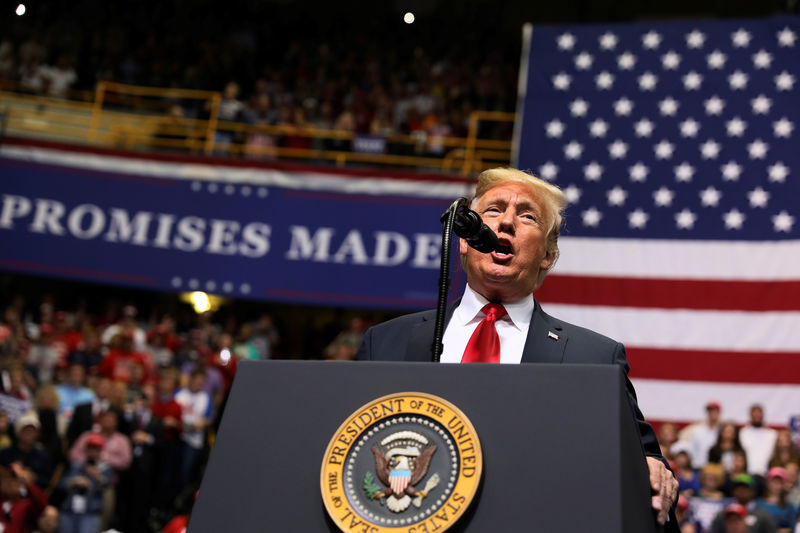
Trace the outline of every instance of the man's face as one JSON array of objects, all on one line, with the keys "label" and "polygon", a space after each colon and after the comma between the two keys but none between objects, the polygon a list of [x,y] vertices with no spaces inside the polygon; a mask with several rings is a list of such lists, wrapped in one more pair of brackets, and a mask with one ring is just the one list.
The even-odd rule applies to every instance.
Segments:
[{"label": "man's face", "polygon": [[474,250],[462,239],[460,243],[460,253],[466,256],[466,270],[469,283],[473,289],[491,301],[512,301],[529,295],[533,292],[540,271],[552,266],[556,254],[546,252],[547,229],[542,202],[530,187],[518,182],[505,182],[492,187],[478,199],[477,206],[473,206],[486,224],[497,234],[499,241],[499,251],[486,254]]},{"label": "man's face", "polygon": [[763,424],[763,411],[761,407],[755,406],[750,410],[750,421],[752,426],[757,427],[761,427]]},{"label": "man's face", "polygon": [[707,409],[708,420],[710,424],[715,425],[719,422],[720,416],[720,410],[715,407],[712,407]]}]

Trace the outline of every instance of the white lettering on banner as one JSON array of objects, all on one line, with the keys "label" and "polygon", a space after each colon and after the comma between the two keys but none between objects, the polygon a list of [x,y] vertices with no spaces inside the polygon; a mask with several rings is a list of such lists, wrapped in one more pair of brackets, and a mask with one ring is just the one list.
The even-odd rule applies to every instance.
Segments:
[{"label": "white lettering on banner", "polygon": [[[411,253],[411,243],[407,237],[397,232],[383,231],[374,231],[374,253],[371,258],[361,232],[355,229],[349,231],[342,240],[332,258],[330,252],[335,233],[334,228],[326,227],[317,228],[313,233],[307,226],[291,226],[289,230],[291,235],[290,245],[285,257],[290,260],[309,260],[317,262],[329,262],[364,265],[371,264],[378,266],[395,266],[407,261]],[[411,268],[439,268],[441,241],[440,234],[414,234],[415,248]]]},{"label": "white lettering on banner", "polygon": [[206,251],[213,253],[227,255],[232,255],[236,254],[237,250],[235,239],[241,225],[237,221],[211,219],[211,233]]},{"label": "white lettering on banner", "polygon": [[[361,234],[358,230],[352,229],[347,235],[339,248],[333,258],[334,262],[339,263],[368,264],[368,257],[366,252]],[[352,256],[352,260],[347,261],[347,256]]]},{"label": "white lettering on banner", "polygon": [[30,230],[37,233],[51,233],[57,235],[63,235],[65,232],[59,221],[65,211],[65,206],[61,203],[54,200],[42,199],[36,199],[36,208],[33,221],[30,226]]},{"label": "white lettering on banner", "polygon": [[[106,217],[102,210],[97,206],[90,204],[81,204],[72,210],[68,217],[67,224],[71,234],[76,237],[82,239],[92,239],[98,236],[102,231],[105,226]],[[89,216],[89,225],[84,231],[83,227],[83,221],[88,214]]]},{"label": "white lettering on banner", "polygon": [[109,208],[110,215],[109,226],[104,239],[110,242],[114,242],[129,243],[142,246],[147,244],[147,237],[150,223],[153,215],[148,212],[137,212],[132,220],[127,211],[119,208]]},{"label": "white lettering on banner", "polygon": [[440,264],[441,242],[441,236],[436,234],[415,234],[416,252],[411,266],[418,268],[439,268]]},{"label": "white lettering on banner", "polygon": [[[407,238],[401,234],[396,232],[380,231],[375,233],[376,239],[376,247],[373,261],[375,265],[382,266],[395,266],[405,261],[408,257],[410,253],[410,244]],[[393,243],[394,245],[394,254],[390,256],[390,250]]]},{"label": "white lettering on banner", "polygon": [[31,204],[30,200],[24,197],[14,195],[4,194],[2,208],[0,212],[0,228],[5,229],[9,229],[13,228],[13,219],[23,217],[30,213],[31,209]]},{"label": "white lettering on banner", "polygon": [[[188,216],[179,218],[172,214],[143,211],[133,212],[117,207],[104,208],[88,202],[71,208],[56,200],[3,194],[0,209],[0,229],[14,229],[15,223],[29,222],[28,231],[59,236],[70,236],[84,241],[99,238],[107,242],[178,250],[189,253],[201,251],[212,254],[244,256],[250,258],[259,258],[268,254],[271,248],[272,226],[262,222],[251,222],[244,225],[239,221]],[[367,236],[357,229],[338,232],[332,227],[311,228],[304,226],[289,226],[290,242],[285,255],[288,260],[391,267],[406,263],[413,268],[438,269],[442,237],[437,234],[415,234],[410,237],[394,231],[378,230]]]},{"label": "white lettering on banner", "polygon": [[323,227],[316,230],[313,237],[310,236],[309,229],[303,226],[290,226],[291,238],[290,247],[286,255],[287,259],[294,260],[305,260],[312,259],[312,255],[314,261],[327,262],[329,255],[330,243],[334,232],[334,228]]}]

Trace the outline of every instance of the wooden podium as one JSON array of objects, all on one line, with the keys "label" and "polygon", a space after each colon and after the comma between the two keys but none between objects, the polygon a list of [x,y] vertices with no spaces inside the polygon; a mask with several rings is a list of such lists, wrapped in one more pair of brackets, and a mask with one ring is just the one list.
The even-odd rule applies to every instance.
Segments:
[{"label": "wooden podium", "polygon": [[540,532],[647,533],[656,531],[646,463],[632,413],[624,391],[622,369],[612,365],[455,365],[420,363],[248,361],[240,365],[188,528],[189,533],[300,532],[333,532],[339,530],[327,514],[320,491],[320,469],[325,451],[340,424],[361,406],[387,394],[409,391],[433,394],[455,405],[470,419],[480,438],[484,459],[482,483],[467,513],[447,531],[482,532]]}]

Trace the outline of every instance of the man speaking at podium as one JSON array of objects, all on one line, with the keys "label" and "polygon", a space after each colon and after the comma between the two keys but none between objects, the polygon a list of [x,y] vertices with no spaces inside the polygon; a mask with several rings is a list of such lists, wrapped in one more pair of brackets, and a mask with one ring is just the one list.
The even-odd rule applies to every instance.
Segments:
[{"label": "man speaking at podium", "polygon": [[[531,175],[514,169],[495,168],[480,174],[471,207],[498,236],[498,246],[490,253],[482,253],[472,248],[462,239],[459,248],[468,283],[462,298],[448,308],[441,362],[615,364],[621,365],[627,374],[629,368],[622,344],[592,331],[561,321],[546,314],[532,295],[559,257],[558,236],[566,200],[560,189]],[[435,318],[434,310],[399,317],[369,329],[363,337],[356,359],[364,360],[419,361],[430,360]],[[677,481],[665,466],[655,434],[638,407],[633,387],[626,377],[627,394],[635,415],[647,460],[653,492],[652,505],[658,513],[658,522],[664,525],[669,510],[677,497]]]}]

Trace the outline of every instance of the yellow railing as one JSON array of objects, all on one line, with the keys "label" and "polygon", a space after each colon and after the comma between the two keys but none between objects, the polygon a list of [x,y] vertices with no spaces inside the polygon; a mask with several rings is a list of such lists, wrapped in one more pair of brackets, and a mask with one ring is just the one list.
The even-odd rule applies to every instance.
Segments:
[{"label": "yellow railing", "polygon": [[[170,149],[188,153],[262,159],[284,159],[329,161],[341,166],[351,163],[423,168],[448,173],[470,174],[488,167],[509,164],[511,142],[478,137],[480,123],[488,121],[514,122],[514,114],[474,110],[469,117],[469,129],[467,138],[438,137],[434,140],[441,153],[429,153],[426,136],[395,134],[384,136],[386,146],[399,153],[364,153],[352,151],[350,146],[356,136],[353,131],[294,126],[290,124],[257,125],[223,121],[218,118],[222,96],[220,92],[134,86],[110,82],[99,82],[91,102],[82,94],[80,99],[59,99],[18,93],[10,90],[0,91],[0,108],[6,109],[6,133],[10,135],[31,136],[131,149]],[[207,114],[201,119],[182,116],[178,110],[174,112],[174,103],[192,101]],[[291,138],[300,146],[279,146],[277,140]],[[214,139],[225,133],[231,142],[220,143]],[[264,144],[248,142],[258,137],[269,140]]]}]

